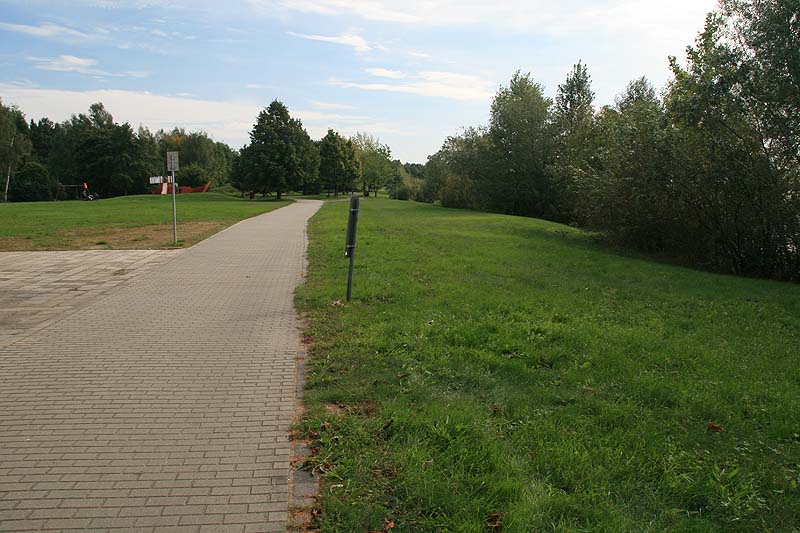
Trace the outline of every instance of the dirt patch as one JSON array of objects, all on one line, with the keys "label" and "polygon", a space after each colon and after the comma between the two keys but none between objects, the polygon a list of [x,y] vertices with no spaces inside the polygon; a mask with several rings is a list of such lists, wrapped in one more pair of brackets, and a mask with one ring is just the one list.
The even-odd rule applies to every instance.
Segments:
[{"label": "dirt patch", "polygon": [[[174,247],[172,240],[173,233],[172,224],[160,224],[135,227],[88,227],[52,234],[43,239],[34,239],[26,237],[0,237],[0,250],[5,251],[74,250],[114,249],[118,250],[133,249],[158,249]],[[235,221],[203,221],[179,222],[178,229],[179,247],[188,247],[209,237],[234,223]]]},{"label": "dirt patch", "polygon": [[[173,247],[173,230],[171,224],[160,224],[135,227],[92,228],[88,230],[75,230],[61,234],[68,239],[72,248],[77,249],[139,249],[168,248]],[[185,247],[190,246],[216,233],[232,223],[224,221],[179,222],[178,229],[179,242]]]},{"label": "dirt patch", "polygon": [[36,247],[31,239],[27,237],[0,237],[0,251],[28,251],[42,249],[37,247]]}]

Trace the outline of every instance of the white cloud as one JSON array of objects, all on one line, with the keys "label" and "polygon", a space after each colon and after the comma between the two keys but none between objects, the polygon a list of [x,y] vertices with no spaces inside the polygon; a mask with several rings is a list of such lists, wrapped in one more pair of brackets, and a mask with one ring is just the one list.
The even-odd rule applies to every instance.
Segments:
[{"label": "white cloud", "polygon": [[56,58],[50,58],[28,57],[29,60],[35,63],[35,68],[43,70],[47,70],[63,72],[76,72],[88,74],[95,72],[91,68],[98,62],[94,59],[82,58],[70,55],[62,55]]},{"label": "white cloud", "polygon": [[[405,11],[401,2],[385,2],[369,0],[247,0],[249,4],[260,11],[269,15],[274,15],[277,10],[325,15],[352,14],[367,20],[404,23],[419,23],[420,19],[416,14]],[[393,4],[401,4],[398,8],[393,7]]]},{"label": "white cloud", "polygon": [[33,63],[35,69],[62,72],[72,72],[99,77],[121,77],[140,78],[147,77],[149,73],[141,71],[126,71],[113,73],[95,68],[97,61],[90,58],[83,58],[70,55],[61,55],[55,58],[30,57],[26,58]]},{"label": "white cloud", "polygon": [[245,85],[245,88],[255,90],[273,90],[277,88],[276,86],[271,85],[267,84],[253,83],[249,83]]},{"label": "white cloud", "polygon": [[328,36],[308,34],[303,34],[292,32],[287,32],[289,35],[305,39],[331,43],[352,47],[354,51],[361,53],[370,51],[372,47],[364,38],[354,33],[345,33],[335,36]]},{"label": "white cloud", "polygon": [[94,36],[67,27],[50,23],[44,23],[37,26],[21,24],[16,24],[0,22],[0,29],[38,37],[63,39],[73,41],[78,41],[93,40]]},{"label": "white cloud", "polygon": [[666,32],[671,22],[681,22],[690,16],[701,15],[715,7],[718,0],[674,0],[670,2],[660,2],[636,0],[564,0],[557,2],[546,0],[500,0],[493,2],[482,0],[248,0],[250,5],[267,14],[290,11],[334,16],[355,17],[367,20],[439,27],[446,26],[493,26],[520,31],[534,30],[545,33],[557,33],[574,30],[597,29],[598,26],[611,28],[630,27],[633,21],[637,27],[644,26]]},{"label": "white cloud", "polygon": [[329,85],[342,88],[352,88],[373,91],[395,92],[413,94],[422,96],[439,97],[463,101],[479,101],[488,103],[494,94],[496,87],[494,83],[476,76],[449,72],[435,71],[424,71],[411,75],[407,75],[408,80],[394,83],[351,82],[334,78],[327,81]]},{"label": "white cloud", "polygon": [[315,100],[313,100],[310,102],[313,107],[320,109],[333,110],[352,110],[356,108],[351,105],[335,103],[326,102]]},{"label": "white cloud", "polygon": [[[262,106],[247,103],[204,100],[197,98],[158,95],[146,92],[119,90],[105,90],[75,91],[37,88],[18,84],[0,83],[0,98],[5,105],[16,104],[28,117],[37,120],[43,117],[59,122],[66,120],[73,114],[86,111],[92,103],[101,101],[118,122],[127,122],[134,126],[144,125],[153,130],[183,127],[192,130],[201,130],[237,148],[249,142],[248,135]],[[324,136],[328,127],[350,131],[357,124],[368,124],[371,118],[365,116],[323,112],[311,110],[291,110],[292,115],[301,119],[312,137],[319,138]]]},{"label": "white cloud", "polygon": [[404,73],[400,71],[387,69],[383,68],[369,68],[365,71],[373,76],[378,77],[388,78],[395,79],[401,79],[407,77]]}]

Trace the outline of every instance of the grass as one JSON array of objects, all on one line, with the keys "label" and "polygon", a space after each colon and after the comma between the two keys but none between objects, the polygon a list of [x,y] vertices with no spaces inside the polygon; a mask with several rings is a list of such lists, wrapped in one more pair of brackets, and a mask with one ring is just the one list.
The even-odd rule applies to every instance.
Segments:
[{"label": "grass", "polygon": [[[141,195],[86,202],[79,201],[0,204],[0,251],[19,250],[57,250],[102,248],[107,249],[157,248],[172,247],[172,198],[166,195]],[[217,193],[179,195],[177,201],[179,246],[189,246],[240,220],[273,210],[290,202],[266,201],[241,199]]]},{"label": "grass", "polygon": [[318,452],[306,465],[325,475],[318,521],[322,531],[384,531],[386,519],[395,523],[394,532],[426,531],[503,532],[554,531],[800,531],[800,286],[717,275],[612,254],[579,230],[537,220],[451,210],[413,203],[371,199],[362,201],[353,302],[342,305],[348,264],[342,255],[348,204],[328,202],[310,223],[310,273],[296,300],[308,317],[312,352],[306,398],[309,411],[301,429]]}]

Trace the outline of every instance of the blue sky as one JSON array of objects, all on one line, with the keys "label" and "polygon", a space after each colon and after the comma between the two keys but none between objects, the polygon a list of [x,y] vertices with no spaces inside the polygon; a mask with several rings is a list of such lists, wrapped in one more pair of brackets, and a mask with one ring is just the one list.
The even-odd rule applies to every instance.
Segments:
[{"label": "blue sky", "polygon": [[330,127],[348,135],[362,130],[377,136],[403,161],[422,162],[462,127],[487,123],[492,94],[518,69],[531,73],[551,97],[578,59],[589,65],[598,106],[610,103],[631,79],[644,75],[660,88],[669,79],[668,55],[683,57],[686,45],[691,44],[716,0],[495,0],[235,0],[211,2],[204,0],[122,0],[22,1],[0,0],[0,97],[5,105],[16,104],[31,118],[48,117],[58,122],[87,109],[92,102],[102,101],[117,120],[156,129],[177,126],[203,130],[237,149],[246,143],[257,112],[278,97],[317,139]]}]

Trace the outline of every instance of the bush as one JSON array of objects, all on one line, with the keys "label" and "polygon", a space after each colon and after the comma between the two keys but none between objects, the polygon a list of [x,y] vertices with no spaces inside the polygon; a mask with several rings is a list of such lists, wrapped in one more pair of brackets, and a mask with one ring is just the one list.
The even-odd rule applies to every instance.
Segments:
[{"label": "bush", "polygon": [[404,176],[396,191],[396,199],[401,200],[416,200],[421,197],[422,191],[422,187],[418,180],[409,176]]},{"label": "bush", "polygon": [[12,178],[9,184],[9,199],[16,202],[33,201],[43,201],[52,200],[56,185],[55,181],[51,178],[47,169],[44,165],[34,162],[28,162],[21,167]]},{"label": "bush", "polygon": [[440,192],[441,198],[441,204],[444,207],[457,208],[476,208],[475,202],[476,194],[472,181],[459,175],[448,175],[445,179]]}]

